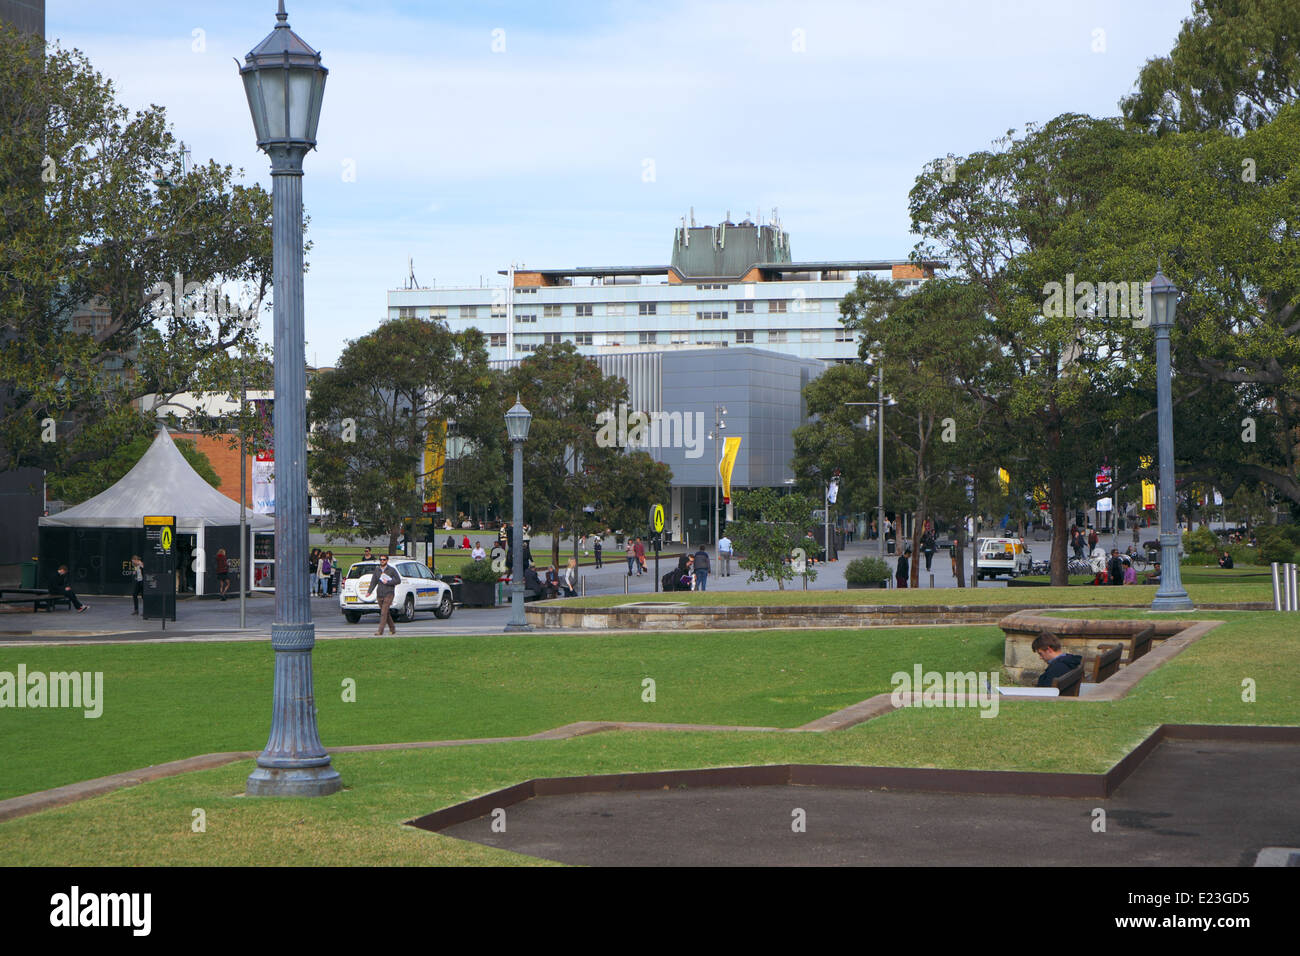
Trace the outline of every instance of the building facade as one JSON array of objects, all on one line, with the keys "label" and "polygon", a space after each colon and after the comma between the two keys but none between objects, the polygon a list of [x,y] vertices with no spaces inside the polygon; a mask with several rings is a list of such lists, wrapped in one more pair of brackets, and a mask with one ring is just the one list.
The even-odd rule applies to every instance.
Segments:
[{"label": "building facade", "polygon": [[709,226],[683,225],[675,231],[671,262],[661,266],[603,266],[568,269],[510,269],[503,272],[507,282],[496,288],[412,288],[388,292],[388,316],[443,320],[454,332],[476,327],[485,334],[491,360],[516,360],[548,343],[572,342],[582,354],[591,356],[661,349],[753,346],[796,358],[835,363],[858,359],[857,335],[841,326],[839,304],[862,272],[885,275],[912,285],[929,278],[942,263],[867,260],[800,262],[791,260],[788,234],[777,225],[746,222]]}]

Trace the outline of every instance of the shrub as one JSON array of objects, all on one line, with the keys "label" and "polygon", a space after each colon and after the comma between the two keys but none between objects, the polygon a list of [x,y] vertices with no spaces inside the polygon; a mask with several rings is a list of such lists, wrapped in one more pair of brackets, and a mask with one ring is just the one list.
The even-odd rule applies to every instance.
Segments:
[{"label": "shrub", "polygon": [[1220,549],[1218,537],[1209,529],[1203,527],[1184,534],[1182,538],[1182,544],[1185,551],[1189,553],[1217,553]]},{"label": "shrub", "polygon": [[847,564],[845,570],[845,578],[847,583],[860,585],[875,584],[888,579],[890,575],[888,565],[878,558],[864,557],[852,561]]},{"label": "shrub", "polygon": [[483,583],[488,584],[498,582],[499,574],[493,569],[489,560],[466,562],[460,569],[459,574],[463,582],[472,583]]},{"label": "shrub", "polygon": [[1259,563],[1267,565],[1275,562],[1282,563],[1293,562],[1296,551],[1296,547],[1282,528],[1274,526],[1270,526],[1259,529],[1257,536],[1259,545]]}]

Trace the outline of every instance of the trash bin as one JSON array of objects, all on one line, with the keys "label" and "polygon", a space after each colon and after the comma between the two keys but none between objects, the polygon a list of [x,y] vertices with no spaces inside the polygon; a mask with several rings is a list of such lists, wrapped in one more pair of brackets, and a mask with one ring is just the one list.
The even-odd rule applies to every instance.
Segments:
[{"label": "trash bin", "polygon": [[25,561],[21,563],[21,587],[27,589],[33,589],[38,587],[38,562],[34,561]]},{"label": "trash bin", "polygon": [[887,546],[887,554],[892,555],[896,553],[895,547],[896,543],[896,539],[890,538],[886,540]]}]

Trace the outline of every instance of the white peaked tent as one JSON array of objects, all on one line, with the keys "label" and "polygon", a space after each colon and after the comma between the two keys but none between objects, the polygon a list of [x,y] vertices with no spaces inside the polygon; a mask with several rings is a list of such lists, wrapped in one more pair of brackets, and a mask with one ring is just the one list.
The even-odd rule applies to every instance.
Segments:
[{"label": "white peaked tent", "polygon": [[[91,499],[55,515],[41,518],[43,566],[52,561],[66,562],[75,569],[79,555],[62,553],[62,548],[46,549],[46,528],[52,541],[58,529],[75,529],[85,551],[95,546],[85,538],[95,533],[101,533],[100,560],[115,563],[117,547],[109,541],[112,532],[141,532],[145,515],[175,515],[177,535],[195,535],[195,544],[204,557],[196,571],[196,591],[200,594],[216,591],[213,578],[216,547],[227,547],[232,559],[237,551],[240,504],[207,483],[183,457],[164,426],[140,461],[113,486]],[[254,514],[250,507],[245,514],[246,526],[252,531],[273,531],[274,521],[271,516]],[[96,574],[92,571],[77,573],[93,594]],[[138,551],[141,545],[128,545],[126,549]],[[117,572],[108,570],[106,582]]]},{"label": "white peaked tent", "polygon": [[[239,525],[239,503],[214,488],[197,473],[176,447],[165,426],[159,432],[151,447],[134,467],[114,485],[93,498],[53,516],[42,518],[39,524],[52,526],[140,528],[144,515],[174,515],[177,520],[177,532],[190,531],[202,527]],[[251,508],[246,510],[246,524],[262,531],[273,527],[274,521],[270,516],[253,514]]]}]

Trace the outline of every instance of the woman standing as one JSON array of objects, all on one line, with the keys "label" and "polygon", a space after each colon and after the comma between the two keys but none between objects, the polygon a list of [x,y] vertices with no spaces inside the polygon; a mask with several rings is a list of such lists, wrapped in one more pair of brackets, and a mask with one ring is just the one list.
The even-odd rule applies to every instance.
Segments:
[{"label": "woman standing", "polygon": [[225,601],[229,586],[229,570],[226,550],[223,548],[218,550],[215,561],[216,574],[219,585],[220,600]]},{"label": "woman standing", "polygon": [[909,562],[908,560],[912,553],[910,547],[907,547],[903,554],[899,557],[896,572],[896,579],[898,588],[903,589],[907,588],[909,577]]},{"label": "woman standing", "polygon": [[140,611],[139,605],[143,597],[143,562],[140,556],[132,555],[130,563],[133,586],[132,598],[133,602],[133,615],[138,615]]},{"label": "woman standing", "polygon": [[564,573],[562,588],[564,597],[576,597],[576,580],[578,572],[577,559],[570,557]]},{"label": "woman standing", "polygon": [[328,553],[322,553],[319,560],[318,567],[318,590],[321,597],[328,597],[329,584],[332,574],[332,563]]}]

